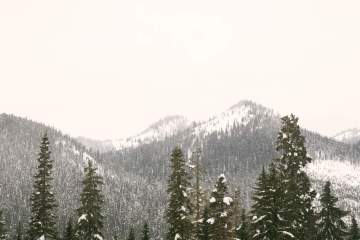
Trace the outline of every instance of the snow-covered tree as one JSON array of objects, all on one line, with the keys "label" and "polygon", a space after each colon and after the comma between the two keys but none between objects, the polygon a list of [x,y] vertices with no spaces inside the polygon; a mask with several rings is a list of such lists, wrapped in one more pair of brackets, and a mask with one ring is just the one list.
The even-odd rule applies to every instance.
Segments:
[{"label": "snow-covered tree", "polygon": [[268,174],[264,167],[257,181],[253,198],[254,205],[253,203],[251,214],[252,218],[251,226],[252,230],[252,239],[257,240],[289,239],[293,238],[293,235],[286,230],[288,227],[286,223],[283,218],[283,213],[281,209],[283,203],[280,188],[279,175],[276,168],[274,164],[271,164],[270,169]]},{"label": "snow-covered tree", "polygon": [[311,162],[311,158],[307,155],[307,150],[305,146],[305,139],[300,130],[298,123],[298,118],[292,115],[281,118],[282,123],[280,132],[278,134],[276,150],[282,155],[274,161],[278,164],[279,176],[281,183],[281,189],[284,200],[281,211],[283,213],[283,217],[288,223],[289,228],[285,229],[290,235],[294,235],[297,239],[308,240],[306,236],[312,230],[306,228],[313,226],[313,222],[309,223],[313,216],[309,216],[314,213],[314,210],[312,204],[316,194],[311,188],[310,180],[305,171],[304,168],[307,164]]},{"label": "snow-covered tree", "polygon": [[134,229],[132,228],[130,228],[130,230],[127,240],[135,240],[135,236]]},{"label": "snow-covered tree", "polygon": [[188,187],[190,186],[189,179],[189,175],[186,169],[186,165],[184,157],[182,150],[177,146],[172,152],[170,160],[171,173],[168,181],[168,185],[167,192],[169,197],[168,201],[168,205],[166,211],[167,222],[169,227],[167,234],[167,240],[188,240],[192,238],[193,232],[193,228],[192,224],[191,219],[192,212],[191,201],[188,195]]},{"label": "snow-covered tree", "polygon": [[52,191],[52,182],[53,178],[52,176],[53,164],[54,160],[51,157],[50,145],[47,133],[45,133],[41,141],[40,151],[37,159],[38,163],[37,172],[34,177],[33,192],[30,199],[31,201],[31,216],[28,233],[29,240],[36,240],[42,237],[46,239],[54,240],[57,239],[56,216],[56,210],[57,206],[55,197]]},{"label": "snow-covered tree", "polygon": [[227,183],[224,174],[221,174],[218,178],[214,189],[212,190],[209,202],[209,208],[210,212],[209,217],[206,221],[211,224],[210,231],[210,240],[216,240],[220,239],[224,240],[228,240],[232,239],[233,235],[232,220],[232,211],[233,199],[229,196]]},{"label": "snow-covered tree", "polygon": [[6,225],[3,214],[3,212],[0,208],[0,240],[5,240],[7,237],[7,232]]},{"label": "snow-covered tree", "polygon": [[149,229],[148,223],[146,222],[145,222],[143,227],[142,236],[141,240],[150,240]]},{"label": "snow-covered tree", "polygon": [[104,217],[102,211],[104,201],[104,197],[102,193],[101,187],[103,186],[103,178],[96,173],[97,169],[90,160],[84,170],[85,176],[83,182],[83,188],[82,192],[80,196],[81,206],[77,210],[78,217],[76,230],[75,237],[78,240],[103,240],[103,221]]},{"label": "snow-covered tree", "polygon": [[235,231],[240,226],[241,222],[242,209],[241,208],[241,198],[239,189],[235,189],[235,191],[233,199],[232,220],[232,225]]},{"label": "snow-covered tree", "polygon": [[236,229],[236,238],[239,240],[250,240],[251,238],[249,222],[245,209],[242,209],[241,217],[240,220],[240,224]]},{"label": "snow-covered tree", "polygon": [[354,216],[352,216],[351,220],[351,224],[349,233],[349,237],[348,240],[360,240],[360,233],[359,229],[358,224]]},{"label": "snow-covered tree", "polygon": [[319,214],[318,235],[318,239],[325,240],[345,240],[347,235],[346,230],[346,225],[342,218],[346,216],[347,212],[342,210],[336,206],[338,200],[337,197],[333,196],[331,192],[331,183],[327,181],[323,189],[320,200],[321,202],[321,209]]},{"label": "snow-covered tree", "polygon": [[208,206],[205,206],[203,212],[201,220],[199,222],[199,226],[201,230],[201,233],[199,237],[199,240],[210,240],[210,231],[211,223],[208,221],[206,221],[210,218],[209,215],[209,210]]},{"label": "snow-covered tree", "polygon": [[63,240],[74,240],[74,231],[73,222],[71,218],[70,218],[67,223],[67,224],[64,235]]}]

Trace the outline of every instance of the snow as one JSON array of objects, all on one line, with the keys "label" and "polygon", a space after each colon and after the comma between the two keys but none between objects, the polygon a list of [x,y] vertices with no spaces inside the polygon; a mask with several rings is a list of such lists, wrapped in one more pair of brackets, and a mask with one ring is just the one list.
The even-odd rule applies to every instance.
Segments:
[{"label": "snow", "polygon": [[354,143],[360,141],[360,129],[353,128],[355,129],[349,129],[339,133],[334,136],[333,135],[333,139],[337,140],[337,141],[349,143]]},{"label": "snow", "polygon": [[42,236],[37,239],[39,240],[45,240],[45,236],[43,234]]},{"label": "snow", "polygon": [[214,224],[215,220],[214,218],[211,218],[206,221],[206,222],[210,224]]},{"label": "snow", "polygon": [[181,236],[177,233],[174,238],[174,240],[182,239],[181,238]]},{"label": "snow", "polygon": [[226,174],[222,174],[217,178],[219,179],[223,179],[222,182],[223,183],[225,183],[227,181],[225,175]]},{"label": "snow", "polygon": [[95,238],[99,240],[103,240],[102,236],[98,234],[94,234],[94,238]]},{"label": "snow", "polygon": [[228,205],[230,205],[233,201],[234,200],[230,197],[224,197],[223,202]]},{"label": "snow", "polygon": [[85,221],[87,221],[87,214],[83,214],[79,217],[78,222],[79,223],[84,220]]},{"label": "snow", "polygon": [[210,199],[210,203],[212,203],[216,202],[216,201],[215,197],[211,197]]}]

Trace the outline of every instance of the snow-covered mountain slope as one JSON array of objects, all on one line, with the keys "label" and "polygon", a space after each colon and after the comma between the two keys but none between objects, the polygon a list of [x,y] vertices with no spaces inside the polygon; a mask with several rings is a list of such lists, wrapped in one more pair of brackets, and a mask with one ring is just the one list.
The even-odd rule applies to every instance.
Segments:
[{"label": "snow-covered mountain slope", "polygon": [[336,195],[339,199],[339,204],[345,209],[351,212],[360,218],[360,164],[355,162],[349,161],[327,160],[315,160],[310,164],[308,165],[306,170],[311,178],[316,190],[320,193],[326,181],[331,181],[333,189]]},{"label": "snow-covered mountain slope", "polygon": [[[259,120],[260,121],[265,118],[272,118],[276,116],[273,110],[264,107],[260,105],[250,101],[244,100],[231,107],[227,110],[213,117],[206,121],[197,124],[193,131],[195,135],[200,136],[204,136],[209,135],[215,132],[228,132],[235,127],[243,127],[248,125],[255,120]],[[261,122],[257,122],[256,127],[261,128],[262,126]]]},{"label": "snow-covered mountain slope", "polygon": [[85,146],[89,149],[96,151],[98,151],[101,153],[110,151],[115,150],[115,146],[113,145],[112,141],[106,141],[96,140],[84,137],[77,137],[76,140],[80,143]]},{"label": "snow-covered mountain slope", "polygon": [[335,140],[347,143],[352,143],[350,144],[358,143],[360,140],[360,129],[355,128],[351,128],[353,129],[350,129],[343,131],[339,133],[332,137],[335,139]]},{"label": "snow-covered mountain slope", "polygon": [[154,123],[147,128],[138,134],[134,136],[124,139],[104,141],[105,145],[111,143],[117,150],[125,148],[133,147],[137,147],[138,145],[145,144],[156,141],[163,140],[168,137],[175,135],[189,127],[192,124],[189,120],[182,116],[178,115],[174,115],[172,116],[168,116]]}]

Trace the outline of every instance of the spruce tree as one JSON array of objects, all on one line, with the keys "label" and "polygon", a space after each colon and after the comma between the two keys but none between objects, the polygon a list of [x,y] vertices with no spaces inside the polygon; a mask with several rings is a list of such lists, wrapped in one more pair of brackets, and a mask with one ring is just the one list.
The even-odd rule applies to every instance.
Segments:
[{"label": "spruce tree", "polygon": [[285,229],[288,227],[283,218],[283,214],[281,207],[283,203],[282,200],[281,184],[279,181],[279,174],[274,164],[271,164],[268,174],[264,167],[257,181],[253,198],[253,204],[251,213],[252,217],[251,227],[252,231],[252,239],[257,240],[265,240],[290,239],[294,237]]},{"label": "spruce tree", "polygon": [[132,228],[130,228],[129,236],[128,236],[127,240],[135,240],[135,238],[134,229]]},{"label": "spruce tree", "polygon": [[103,184],[103,178],[96,173],[97,169],[96,166],[95,168],[90,160],[84,170],[83,190],[80,196],[81,206],[77,210],[78,218],[75,236],[76,240],[99,240],[103,239],[103,221],[104,217],[102,214],[102,206],[104,202],[104,197],[101,191]]},{"label": "spruce tree", "polygon": [[55,197],[52,191],[52,182],[53,178],[52,176],[53,162],[54,162],[51,158],[51,153],[49,144],[49,140],[47,134],[45,133],[41,141],[40,152],[37,159],[38,163],[37,172],[34,177],[33,192],[30,199],[31,201],[31,216],[28,233],[29,240],[36,240],[43,236],[46,239],[53,240],[57,239],[56,218],[55,214],[57,205],[56,202]]},{"label": "spruce tree", "polygon": [[0,208],[0,240],[5,240],[7,237],[7,232],[6,225],[3,214],[3,212]]},{"label": "spruce tree", "polygon": [[349,237],[348,240],[360,240],[360,234],[358,224],[354,216],[352,216],[351,219],[351,225],[349,233]]},{"label": "spruce tree", "polygon": [[321,204],[321,209],[319,215],[319,221],[318,228],[319,230],[318,235],[318,239],[325,240],[342,240],[346,239],[347,234],[346,233],[346,225],[342,218],[346,216],[347,212],[342,210],[336,206],[338,200],[337,197],[333,196],[331,192],[331,183],[327,181],[323,189],[320,200]]},{"label": "spruce tree", "polygon": [[167,192],[169,197],[168,204],[166,211],[166,215],[168,226],[169,226],[166,239],[169,240],[187,240],[191,239],[193,230],[191,219],[192,211],[191,205],[191,201],[188,196],[189,179],[189,175],[186,171],[186,166],[183,154],[180,148],[176,147],[172,152],[170,160],[171,173],[168,181],[168,185]]},{"label": "spruce tree", "polygon": [[73,222],[71,218],[70,218],[67,223],[63,240],[74,240],[74,233]]},{"label": "spruce tree", "polygon": [[220,239],[223,240],[228,240],[232,239],[233,235],[232,222],[232,209],[233,199],[228,196],[228,189],[226,179],[222,173],[219,177],[216,183],[215,187],[211,193],[210,201],[209,206],[210,214],[210,218],[206,220],[211,224],[210,229],[210,240],[216,240]]},{"label": "spruce tree", "polygon": [[199,226],[201,230],[200,237],[199,235],[199,240],[210,240],[210,229],[211,225],[209,221],[209,210],[208,206],[205,206],[203,213],[202,218],[199,223],[200,223]]},{"label": "spruce tree", "polygon": [[239,240],[248,240],[252,239],[250,237],[249,221],[248,221],[245,209],[242,209],[241,217],[240,220],[240,224],[236,229],[236,238]]},{"label": "spruce tree", "polygon": [[305,139],[301,133],[298,123],[298,119],[293,115],[282,117],[281,119],[282,123],[280,132],[278,134],[276,150],[280,153],[281,156],[275,160],[278,165],[280,181],[282,182],[281,189],[282,195],[284,200],[281,211],[283,213],[282,216],[288,223],[288,227],[283,229],[283,231],[289,233],[289,236],[294,235],[297,239],[304,240],[308,240],[307,235],[313,231],[312,227],[314,226],[313,220],[314,210],[312,204],[316,194],[311,188],[310,180],[305,171],[304,168],[307,164],[311,162],[311,158],[307,155],[307,151],[305,145]]},{"label": "spruce tree", "polygon": [[149,227],[147,223],[145,223],[143,227],[142,237],[141,240],[150,240],[149,231]]}]

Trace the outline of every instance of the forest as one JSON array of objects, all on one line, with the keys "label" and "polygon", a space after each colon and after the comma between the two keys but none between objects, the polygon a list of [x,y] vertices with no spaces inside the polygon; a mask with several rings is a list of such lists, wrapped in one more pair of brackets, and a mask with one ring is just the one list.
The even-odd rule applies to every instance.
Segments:
[{"label": "forest", "polygon": [[[278,156],[273,158],[268,165],[264,165],[255,182],[249,208],[241,202],[241,189],[230,190],[225,172],[216,178],[213,188],[206,192],[203,185],[204,171],[202,151],[200,147],[190,154],[190,162],[180,146],[173,149],[169,159],[169,174],[167,178],[167,200],[164,218],[166,230],[161,239],[174,240],[283,240],[291,239],[308,240],[335,240],[360,239],[360,234],[355,216],[339,207],[337,197],[333,192],[330,180],[325,183],[321,192],[317,192],[312,188],[312,184],[304,169],[312,160],[305,145],[305,138],[294,115],[281,117],[281,123],[275,145]],[[104,210],[104,204],[106,197],[103,192],[104,182],[95,163],[89,160],[84,168],[82,189],[78,196],[79,207],[67,216],[67,226],[59,229],[57,212],[59,207],[56,195],[53,191],[53,177],[54,160],[51,156],[51,145],[46,132],[42,137],[30,197],[30,218],[26,221],[19,221],[16,226],[9,226],[0,210],[0,239],[35,240],[105,240],[104,227],[107,216]],[[144,239],[155,239],[148,224],[151,219],[143,219],[143,227],[141,232],[133,228],[124,234],[114,230],[110,239],[120,240],[119,236],[127,235],[127,240]],[[15,233],[10,233],[9,228],[16,229]]]}]

